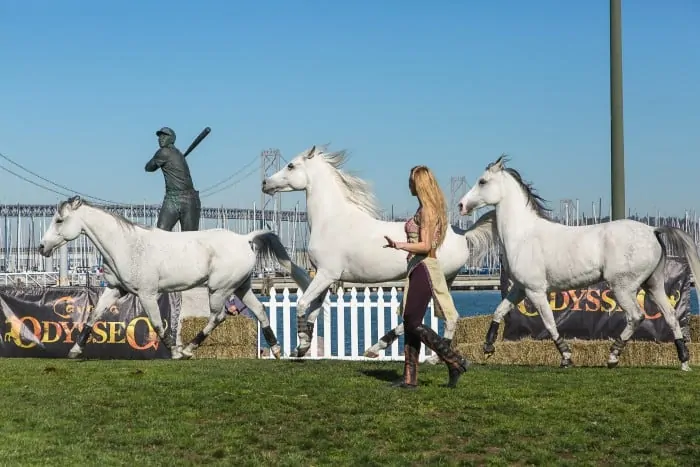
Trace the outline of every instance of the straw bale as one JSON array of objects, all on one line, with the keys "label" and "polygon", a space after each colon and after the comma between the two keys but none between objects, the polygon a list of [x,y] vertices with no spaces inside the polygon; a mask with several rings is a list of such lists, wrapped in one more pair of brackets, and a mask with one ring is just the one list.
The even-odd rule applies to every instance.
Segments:
[{"label": "straw bale", "polygon": [[700,316],[694,315],[690,317],[689,323],[690,333],[691,342],[700,342]]},{"label": "straw bale", "polygon": [[[454,337],[454,342],[467,343],[483,343],[486,334],[490,325],[492,319],[492,315],[482,315],[458,319]],[[503,338],[503,334],[504,322],[502,322],[499,331],[497,341],[501,341]]]},{"label": "straw bale", "polygon": [[[257,348],[257,322],[244,316],[233,316],[228,318],[218,326],[194,353],[195,358],[256,358]],[[195,337],[204,327],[207,322],[207,318],[184,318],[181,324],[181,339],[184,345]]]},{"label": "straw bale", "polygon": [[[472,362],[477,363],[523,365],[535,365],[558,366],[560,362],[560,355],[551,339],[539,340],[526,338],[519,341],[504,341],[502,337],[502,325],[496,344],[496,352],[490,357],[485,356],[482,349],[484,339],[491,317],[490,315],[459,319],[455,335],[454,344],[456,349]],[[680,366],[674,342],[630,341],[625,348],[620,358],[619,367],[642,366]],[[606,366],[612,340],[591,340],[571,339],[572,357],[575,366]],[[688,345],[690,353],[690,365],[700,365],[700,317],[692,316],[690,321],[691,341]]]}]

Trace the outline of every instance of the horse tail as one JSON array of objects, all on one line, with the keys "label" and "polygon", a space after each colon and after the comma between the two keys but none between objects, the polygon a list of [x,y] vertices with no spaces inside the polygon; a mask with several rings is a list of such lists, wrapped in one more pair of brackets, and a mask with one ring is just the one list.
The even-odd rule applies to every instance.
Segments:
[{"label": "horse tail", "polygon": [[474,261],[481,262],[489,249],[498,243],[498,233],[496,219],[496,210],[491,210],[483,215],[463,234],[469,245],[470,249],[470,262]]},{"label": "horse tail", "polygon": [[682,230],[674,227],[666,226],[654,228],[654,233],[662,247],[663,251],[662,255],[665,257],[668,253],[664,243],[661,238],[661,235],[665,235],[668,242],[675,252],[681,253],[687,258],[693,277],[696,291],[700,301],[700,257],[698,254],[697,247],[692,237]]},{"label": "horse tail", "polygon": [[276,259],[283,268],[290,274],[297,285],[305,291],[311,282],[311,278],[305,270],[292,261],[287,252],[278,235],[271,231],[267,230],[257,230],[248,234],[247,237],[250,244],[255,247],[256,256],[268,259]]}]

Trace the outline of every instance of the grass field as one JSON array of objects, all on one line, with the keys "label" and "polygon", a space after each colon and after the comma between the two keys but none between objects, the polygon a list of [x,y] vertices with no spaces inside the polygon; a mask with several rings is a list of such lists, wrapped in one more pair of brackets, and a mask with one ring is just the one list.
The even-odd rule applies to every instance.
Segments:
[{"label": "grass field", "polygon": [[682,374],[677,368],[578,368],[563,370],[545,367],[475,366],[463,377],[457,390],[440,387],[447,375],[444,367],[421,366],[419,373],[420,390],[409,392],[388,388],[388,382],[400,376],[401,363],[244,360],[145,361],[86,361],[7,359],[0,361],[3,408],[1,465],[417,465],[527,465],[696,465],[700,457],[700,370]]}]

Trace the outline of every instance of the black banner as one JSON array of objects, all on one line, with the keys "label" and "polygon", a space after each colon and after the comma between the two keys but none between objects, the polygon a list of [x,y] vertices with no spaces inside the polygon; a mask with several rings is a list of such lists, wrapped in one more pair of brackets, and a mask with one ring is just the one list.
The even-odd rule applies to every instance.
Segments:
[{"label": "black banner", "polygon": [[[0,329],[2,333],[0,340],[0,357],[35,357],[66,358],[89,315],[94,308],[103,288],[58,287],[54,288],[0,288],[0,306],[3,312],[4,324]],[[129,294],[116,303],[93,328],[92,335],[85,348],[83,356],[87,358],[106,359],[145,359],[170,358],[170,351],[162,345],[139,301],[134,295]],[[164,325],[168,329],[172,313],[180,306],[178,294],[162,294],[159,299],[159,306]]]},{"label": "black banner", "polygon": [[[567,339],[575,338],[592,340],[614,338],[618,337],[626,325],[625,316],[607,283],[602,282],[583,289],[550,293],[550,303],[560,335]],[[690,316],[691,273],[687,262],[674,258],[667,258],[665,272],[665,289],[682,327],[686,335]],[[539,315],[527,298],[521,302],[505,317],[504,340],[517,340],[528,337],[536,339],[550,339],[550,335],[544,326]],[[640,290],[636,298],[645,313],[645,319],[631,339],[665,342],[673,342],[673,335],[660,310],[644,292]],[[501,295],[505,297],[510,286],[507,271],[501,270]]]}]

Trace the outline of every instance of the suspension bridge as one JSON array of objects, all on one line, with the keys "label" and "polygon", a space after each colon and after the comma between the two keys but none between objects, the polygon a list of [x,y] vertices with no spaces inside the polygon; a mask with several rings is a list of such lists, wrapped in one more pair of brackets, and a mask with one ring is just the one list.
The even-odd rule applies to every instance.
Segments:
[{"label": "suspension bridge", "polygon": [[[101,260],[99,253],[84,235],[49,258],[42,257],[37,251],[39,241],[56,209],[54,204],[0,204],[0,280],[0,284],[19,281],[27,284],[54,281],[54,272],[62,270],[64,275],[73,278],[69,282],[84,282],[86,273],[98,279]],[[269,228],[277,233],[294,261],[311,271],[306,251],[309,233],[306,212],[297,204],[291,209],[282,209],[281,192],[271,196],[261,193],[259,202],[253,202],[250,208],[212,207],[206,206],[201,209],[200,229],[224,228],[243,234],[259,228]],[[73,190],[39,175],[0,153],[2,158],[44,182],[39,183],[0,165],[0,169],[42,189],[67,197],[78,194],[108,210],[143,225],[155,226],[160,208],[160,204],[133,204],[117,203]],[[237,171],[215,184],[199,191],[203,198],[234,186],[258,172],[262,180],[280,169],[282,156],[278,149],[268,149]],[[577,200],[565,199],[560,201],[558,211],[553,212],[553,219],[567,225],[584,225],[609,221],[610,209],[607,216],[603,216],[602,200],[592,204],[588,213],[583,212]],[[700,226],[696,212],[686,210],[684,217],[664,217],[660,214],[640,216],[629,213],[629,217],[651,225],[674,225],[692,234],[696,243],[700,243]],[[465,176],[453,176],[450,181],[449,200],[449,221],[456,227],[466,230],[476,219],[476,215],[462,218],[456,210],[457,203],[469,187]],[[476,276],[497,276],[500,271],[499,251],[493,248],[480,264],[465,264],[463,274]],[[276,265],[259,264],[255,274],[261,282],[265,276],[282,276]],[[494,283],[482,278],[475,282],[464,279],[463,288],[492,288]],[[405,221],[405,217],[393,216],[393,208],[390,215],[386,210],[381,217],[385,220]],[[251,165],[253,170],[240,174]],[[259,168],[252,165],[259,159]]]}]

